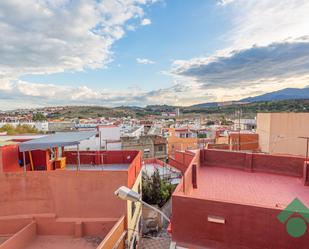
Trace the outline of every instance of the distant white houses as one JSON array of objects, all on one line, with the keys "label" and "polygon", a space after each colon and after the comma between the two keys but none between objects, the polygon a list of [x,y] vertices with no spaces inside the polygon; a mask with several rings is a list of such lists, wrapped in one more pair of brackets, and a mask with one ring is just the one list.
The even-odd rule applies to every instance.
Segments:
[{"label": "distant white houses", "polygon": [[257,126],[257,120],[255,119],[237,119],[233,121],[233,123],[234,121],[233,130],[235,130],[235,131],[240,129],[241,130],[255,130]]},{"label": "distant white houses", "polygon": [[144,126],[142,125],[140,126],[131,126],[123,127],[122,130],[122,136],[127,137],[135,137],[137,138],[143,135],[144,133]]}]

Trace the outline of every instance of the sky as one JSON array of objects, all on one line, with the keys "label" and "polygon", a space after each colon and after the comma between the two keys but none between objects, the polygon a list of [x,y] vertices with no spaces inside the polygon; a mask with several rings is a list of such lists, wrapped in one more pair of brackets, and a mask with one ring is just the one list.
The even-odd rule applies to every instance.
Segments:
[{"label": "sky", "polygon": [[151,104],[165,104],[183,106],[207,102],[236,100],[290,87],[305,87],[309,85],[309,1],[303,0],[166,0],[2,0],[0,6],[0,110],[7,110],[19,108],[31,108],[60,105],[145,106]]}]

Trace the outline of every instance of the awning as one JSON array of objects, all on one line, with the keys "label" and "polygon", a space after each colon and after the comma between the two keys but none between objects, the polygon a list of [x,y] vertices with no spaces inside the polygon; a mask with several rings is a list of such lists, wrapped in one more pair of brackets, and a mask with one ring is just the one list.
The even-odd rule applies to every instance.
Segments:
[{"label": "awning", "polygon": [[19,148],[21,153],[22,152],[36,150],[45,150],[50,148],[66,146],[75,145],[79,145],[80,141],[88,139],[96,135],[98,131],[88,131],[86,132],[61,132],[43,137],[31,140],[26,142],[20,143]]}]

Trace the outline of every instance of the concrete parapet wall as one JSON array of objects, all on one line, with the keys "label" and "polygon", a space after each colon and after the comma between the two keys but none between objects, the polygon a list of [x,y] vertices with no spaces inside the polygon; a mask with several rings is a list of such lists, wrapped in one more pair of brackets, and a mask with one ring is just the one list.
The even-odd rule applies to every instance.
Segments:
[{"label": "concrete parapet wall", "polygon": [[0,245],[0,249],[22,249],[26,246],[33,240],[35,239],[37,230],[36,223],[33,221],[27,225],[19,231],[16,233],[2,244]]},{"label": "concrete parapet wall", "polygon": [[126,203],[121,200],[114,195],[114,191],[120,186],[128,184],[128,172],[126,171],[67,171],[35,171],[24,173],[12,173],[0,174],[0,187],[1,191],[0,200],[0,215],[3,216],[53,213],[58,217],[75,218],[82,218],[119,217],[126,212]]},{"label": "concrete parapet wall", "polygon": [[126,217],[122,216],[109,232],[101,243],[97,248],[98,249],[109,249],[113,248],[117,249],[121,249],[125,248],[125,237],[126,233],[125,228],[125,218]]},{"label": "concrete parapet wall", "polygon": [[304,165],[304,158],[300,157],[285,155],[273,155],[257,153],[251,153],[220,150],[201,150],[201,165],[206,166],[213,166],[231,168],[240,169],[248,171],[262,172],[269,173],[273,173],[292,176],[299,177],[303,177]]},{"label": "concrete parapet wall", "polygon": [[[308,249],[308,231],[302,238],[292,238],[286,231],[286,224],[282,224],[277,217],[281,210],[274,208],[268,208],[208,200],[186,197],[188,196],[173,195],[172,200],[173,204],[172,231],[173,241],[177,241],[177,244],[185,247],[190,245],[190,248],[218,248],[241,249],[264,249],[268,248],[277,249],[290,249],[294,248],[301,249]],[[224,221],[222,223],[210,221],[208,217],[216,217],[216,219]]]}]

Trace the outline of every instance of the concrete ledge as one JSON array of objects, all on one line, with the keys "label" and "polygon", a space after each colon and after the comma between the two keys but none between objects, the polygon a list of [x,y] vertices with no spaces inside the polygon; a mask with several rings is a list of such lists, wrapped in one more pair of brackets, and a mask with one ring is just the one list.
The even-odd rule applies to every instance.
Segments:
[{"label": "concrete ledge", "polygon": [[125,218],[123,215],[109,232],[101,243],[97,248],[98,249],[103,249],[120,248],[124,248],[124,241],[126,232],[125,229]]},{"label": "concrete ledge", "polygon": [[36,222],[32,221],[32,222],[19,231],[7,240],[2,244],[0,245],[0,249],[22,249],[27,246],[30,242],[34,240],[36,236]]}]

